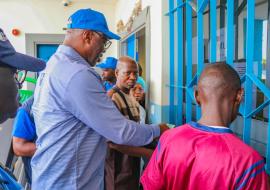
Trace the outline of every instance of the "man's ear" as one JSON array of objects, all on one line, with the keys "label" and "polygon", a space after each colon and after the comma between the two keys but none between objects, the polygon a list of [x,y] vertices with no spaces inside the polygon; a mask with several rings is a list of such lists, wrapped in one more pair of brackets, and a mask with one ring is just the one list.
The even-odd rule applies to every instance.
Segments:
[{"label": "man's ear", "polygon": [[235,103],[239,105],[241,103],[244,93],[244,89],[242,88],[237,91]]},{"label": "man's ear", "polygon": [[93,38],[93,34],[92,31],[86,30],[84,30],[82,34],[83,38],[83,40],[89,44]]},{"label": "man's ear", "polygon": [[115,77],[117,78],[119,74],[119,70],[117,69],[115,69]]},{"label": "man's ear", "polygon": [[195,89],[194,94],[195,99],[198,105],[201,106],[201,104],[199,94],[198,89]]}]

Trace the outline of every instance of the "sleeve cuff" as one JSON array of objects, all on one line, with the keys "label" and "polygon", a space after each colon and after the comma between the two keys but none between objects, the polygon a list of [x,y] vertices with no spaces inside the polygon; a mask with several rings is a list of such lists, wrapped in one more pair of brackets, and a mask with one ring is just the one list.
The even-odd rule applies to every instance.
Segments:
[{"label": "sleeve cuff", "polygon": [[156,125],[151,125],[151,126],[153,129],[153,138],[161,136],[160,135],[160,129],[159,125],[158,125],[154,124]]}]

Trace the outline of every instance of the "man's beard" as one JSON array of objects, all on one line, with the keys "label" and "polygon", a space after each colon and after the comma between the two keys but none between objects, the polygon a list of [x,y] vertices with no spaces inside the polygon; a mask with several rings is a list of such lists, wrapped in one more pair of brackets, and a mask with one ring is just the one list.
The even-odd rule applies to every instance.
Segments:
[{"label": "man's beard", "polygon": [[88,61],[88,64],[92,67],[94,67],[96,64],[96,62]]},{"label": "man's beard", "polygon": [[95,65],[102,60],[101,59],[101,58],[103,54],[101,53],[99,54],[98,54],[96,58],[92,61],[93,60],[87,60],[87,61],[91,67],[97,66]]}]

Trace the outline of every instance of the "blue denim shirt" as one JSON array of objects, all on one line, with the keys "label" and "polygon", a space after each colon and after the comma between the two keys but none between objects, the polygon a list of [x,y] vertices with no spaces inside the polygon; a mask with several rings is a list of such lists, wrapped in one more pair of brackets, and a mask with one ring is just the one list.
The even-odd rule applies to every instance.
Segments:
[{"label": "blue denim shirt", "polygon": [[104,174],[104,163],[106,151],[106,139],[119,144],[124,144],[138,146],[149,144],[155,137],[159,136],[160,132],[159,127],[155,125],[140,125],[123,117],[107,96],[102,84],[101,78],[75,50],[65,45],[60,45],[56,53],[50,59],[45,70],[40,74],[37,84],[34,96],[34,103],[32,109],[35,121],[38,138],[36,143],[37,145],[37,150],[31,162],[33,175],[32,176],[32,189],[69,190],[85,189],[86,190],[103,190],[104,186],[103,182]]}]

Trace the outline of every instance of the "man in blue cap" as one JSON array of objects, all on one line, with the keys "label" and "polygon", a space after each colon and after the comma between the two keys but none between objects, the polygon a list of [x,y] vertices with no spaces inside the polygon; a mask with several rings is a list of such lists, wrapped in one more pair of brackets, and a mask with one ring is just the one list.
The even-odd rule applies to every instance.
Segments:
[{"label": "man in blue cap", "polygon": [[70,16],[65,39],[63,43],[49,61],[45,70],[41,72],[37,83],[34,98],[34,103],[32,109],[36,126],[36,130],[38,138],[36,142],[37,149],[31,161],[32,171],[32,189],[55,190],[77,190],[81,189],[90,190],[104,190],[104,164],[107,145],[106,143],[107,139],[118,144],[124,144],[138,146],[149,144],[154,138],[159,136],[163,132],[169,128],[165,125],[140,125],[123,117],[106,94],[100,77],[93,68],[103,52],[111,45],[110,39],[115,39],[119,41],[120,37],[109,31],[104,14],[90,9],[80,9]]},{"label": "man in blue cap", "polygon": [[[0,29],[0,124],[4,122],[9,118],[14,118],[16,115],[17,109],[19,105],[18,100],[18,88],[22,86],[23,80],[19,81],[17,77],[17,70],[25,70],[29,71],[38,72],[44,69],[46,65],[42,60],[26,55],[16,52],[14,48],[9,41],[1,28]],[[6,189],[11,189],[13,190],[22,189],[22,186],[17,183],[1,166],[0,169],[0,186]]]},{"label": "man in blue cap", "polygon": [[117,63],[117,59],[113,57],[107,57],[105,61],[96,66],[102,69],[102,73],[103,85],[106,91],[108,91],[115,85],[116,81],[115,71]]},{"label": "man in blue cap", "polygon": [[16,114],[17,109],[19,105],[18,100],[18,86],[21,86],[22,81],[18,81],[16,77],[17,70],[25,70],[29,71],[38,72],[44,69],[46,65],[42,60],[23,54],[16,52],[14,48],[9,41],[1,28],[0,29],[0,124],[7,120],[9,118],[14,118]]}]

